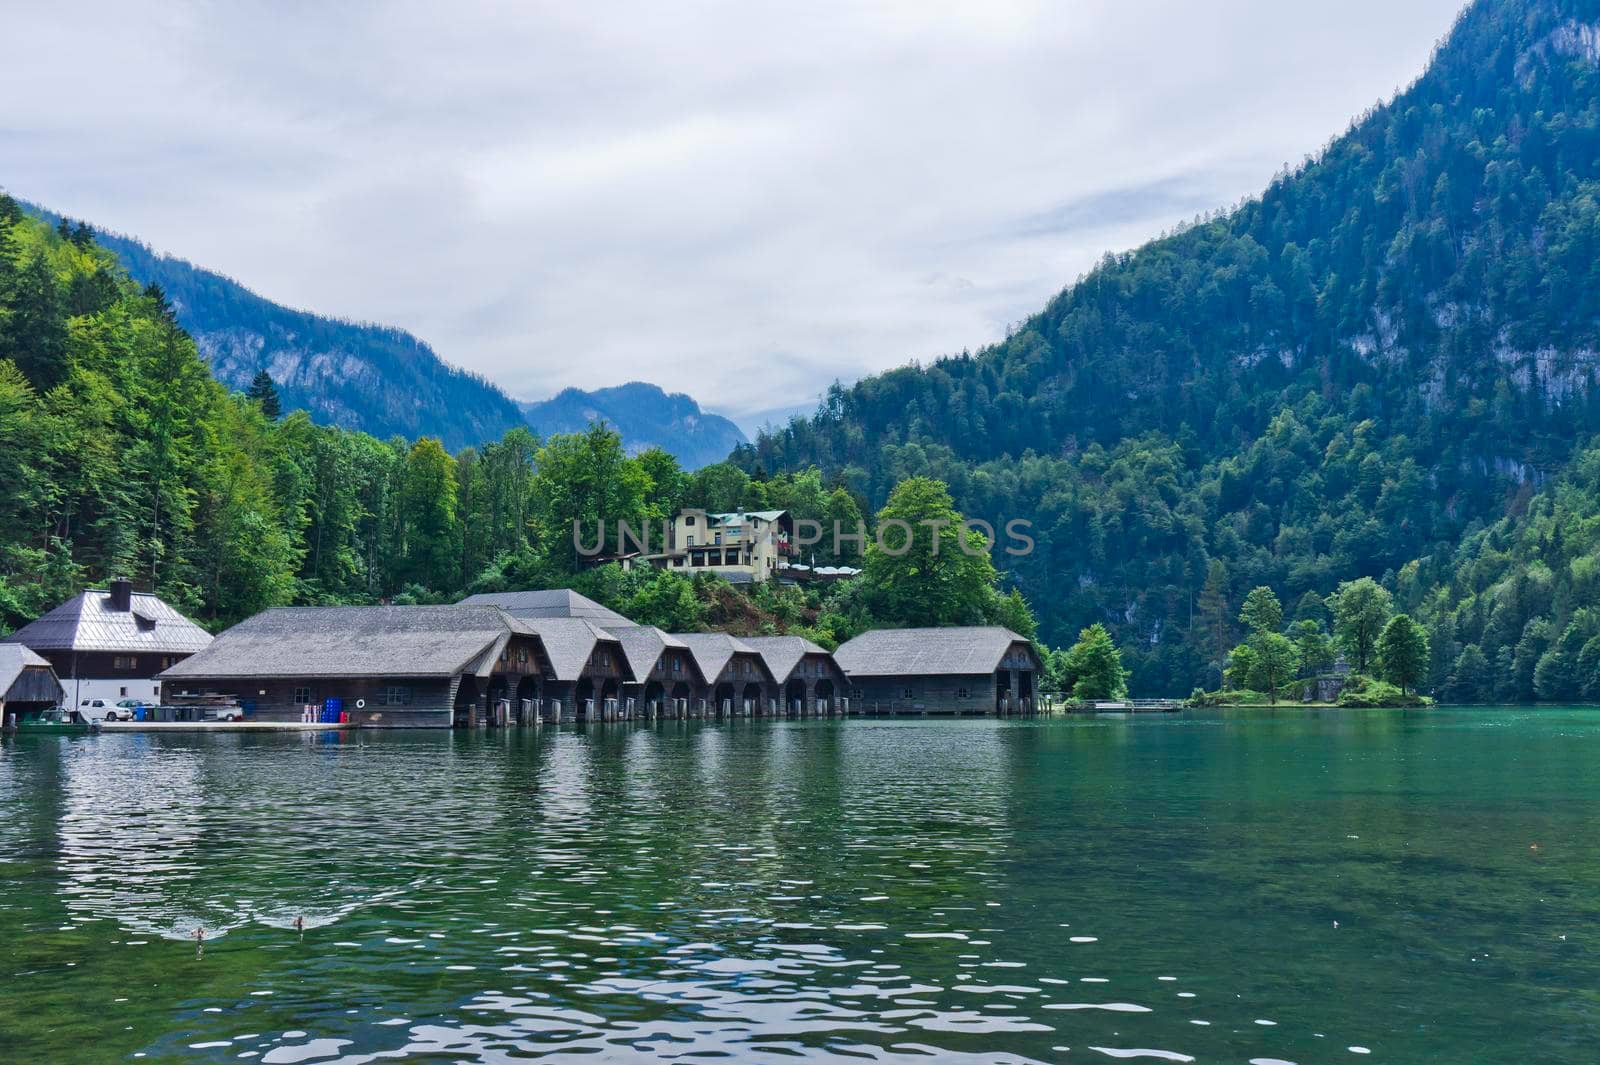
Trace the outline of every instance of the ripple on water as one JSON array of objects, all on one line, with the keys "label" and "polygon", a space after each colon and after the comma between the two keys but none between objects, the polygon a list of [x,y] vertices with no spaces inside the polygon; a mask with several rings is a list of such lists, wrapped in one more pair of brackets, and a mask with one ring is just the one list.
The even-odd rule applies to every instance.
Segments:
[{"label": "ripple on water", "polygon": [[[896,1064],[1060,1061],[1064,1044],[1086,1057],[1186,1061],[1295,1050],[1294,1033],[1314,1027],[1379,1039],[1337,1000],[1266,1005],[1283,1027],[1256,1026],[1234,914],[1242,891],[1293,888],[1331,913],[1360,911],[1360,902],[1327,903],[1327,861],[1357,882],[1355,862],[1393,857],[1386,819],[1362,804],[1392,801],[1389,782],[1365,780],[1334,828],[1311,831],[1298,812],[1326,802],[1229,810],[1196,844],[1194,804],[1233,803],[1237,788],[1218,766],[1256,766],[1245,748],[1175,762],[1170,751],[1096,725],[854,721],[725,727],[693,724],[489,734],[178,737],[107,736],[47,745],[0,740],[0,926],[14,931],[0,1029],[23,1040],[18,1060],[64,1060],[81,1044],[157,1060],[440,1060],[486,1062],[531,1057],[658,1062],[771,1056]],[[1343,933],[1296,958],[1303,930],[1289,925],[1263,956],[1317,987],[1318,963],[1346,972],[1371,946]],[[1155,1008],[1132,1001],[1176,974],[1207,997],[1203,1021],[1191,992],[1164,989]],[[1274,782],[1274,788],[1332,787],[1320,769]],[[1397,934],[1377,909],[1346,922]],[[1582,927],[1583,913],[1561,913],[1562,927]],[[1366,772],[1373,759],[1350,758],[1351,773]],[[1233,743],[1227,728],[1205,742]],[[1316,766],[1346,764],[1320,752]]]}]

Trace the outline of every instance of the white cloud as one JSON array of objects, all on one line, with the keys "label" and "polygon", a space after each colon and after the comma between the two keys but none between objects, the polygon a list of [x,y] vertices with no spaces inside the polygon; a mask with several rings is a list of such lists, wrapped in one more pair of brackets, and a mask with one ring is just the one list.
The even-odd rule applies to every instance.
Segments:
[{"label": "white cloud", "polygon": [[273,299],[327,313],[403,326],[523,398],[641,378],[693,394],[711,407],[742,414],[811,400],[829,381],[994,341],[1108,250],[1129,247],[1193,214],[1258,190],[1278,167],[1316,149],[1358,112],[1416,75],[1456,11],[1456,0],[1295,5],[1276,0],[955,3],[903,0],[869,5],[742,3],[566,5],[125,5],[8,14],[14,41],[0,75],[0,180],[13,192],[233,275]]}]

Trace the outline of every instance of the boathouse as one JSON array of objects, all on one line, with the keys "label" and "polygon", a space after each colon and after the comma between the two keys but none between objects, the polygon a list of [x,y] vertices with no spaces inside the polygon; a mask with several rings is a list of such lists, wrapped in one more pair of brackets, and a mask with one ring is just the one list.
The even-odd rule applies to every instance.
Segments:
[{"label": "boathouse", "polygon": [[772,676],[784,712],[798,714],[848,712],[848,685],[844,675],[832,656],[825,649],[811,641],[797,636],[744,637],[742,642],[759,653]]},{"label": "boathouse", "polygon": [[609,627],[605,630],[619,640],[636,680],[623,686],[625,716],[682,718],[689,715],[691,708],[710,698],[709,685],[688,645],[679,638],[654,627],[629,624]]},{"label": "boathouse", "polygon": [[134,591],[130,580],[116,578],[104,589],[87,589],[5,638],[5,642],[23,645],[47,660],[64,686],[64,701],[75,707],[99,699],[108,705],[129,698],[152,704],[162,702],[162,688],[157,674],[210,645],[213,636],[154,594]]},{"label": "boathouse", "polygon": [[860,714],[977,714],[1031,712],[1035,706],[1036,675],[1042,666],[1029,640],[1003,627],[953,627],[941,628],[885,629],[867,631],[837,648],[833,657],[848,678],[852,710]]},{"label": "boathouse", "polygon": [[771,714],[776,712],[779,695],[776,682],[760,653],[741,639],[722,633],[680,633],[673,636],[688,647],[709,687],[709,696],[691,709],[692,716],[702,716],[708,713],[718,716]]},{"label": "boathouse", "polygon": [[602,628],[617,626],[634,626],[635,622],[589,598],[569,589],[538,590],[480,593],[461,599],[459,606],[495,606],[515,617],[528,619],[539,618],[580,618],[589,621]]},{"label": "boathouse", "polygon": [[583,620],[545,619],[541,630],[494,607],[426,606],[369,607],[280,608],[263,612],[222,633],[211,645],[168,670],[160,677],[172,698],[236,697],[249,719],[277,722],[334,713],[367,727],[443,727],[533,720],[536,714],[576,718],[615,693],[627,671],[619,644]]},{"label": "boathouse", "polygon": [[60,703],[64,695],[64,691],[49,661],[21,644],[0,644],[0,727],[9,728]]},{"label": "boathouse", "polygon": [[[542,720],[559,721],[617,720],[622,714],[623,685],[635,680],[621,641],[585,617],[514,617],[501,611],[502,615],[522,630],[537,636],[543,649],[547,667],[534,685],[518,691],[501,685],[489,694],[491,707],[508,698],[520,710],[525,699],[533,699],[542,710]],[[496,714],[490,723],[502,724],[519,719]],[[455,607],[459,610],[492,609],[483,607]]]}]

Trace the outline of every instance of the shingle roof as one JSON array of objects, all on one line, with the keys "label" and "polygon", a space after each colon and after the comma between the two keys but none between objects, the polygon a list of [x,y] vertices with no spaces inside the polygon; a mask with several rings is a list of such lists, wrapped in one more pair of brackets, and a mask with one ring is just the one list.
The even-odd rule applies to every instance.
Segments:
[{"label": "shingle roof", "polygon": [[281,608],[265,611],[220,634],[211,645],[160,675],[172,679],[232,677],[449,677],[461,672],[486,672],[512,632],[527,631],[524,625],[493,607],[427,606]]},{"label": "shingle roof", "polygon": [[773,636],[769,637],[745,637],[742,642],[759,652],[776,681],[785,681],[807,653],[827,654],[825,649],[811,641],[797,636]]},{"label": "shingle roof", "polygon": [[[643,681],[655,666],[664,650],[670,647],[685,650],[689,649],[682,640],[654,626],[630,625],[624,626],[607,626],[606,631],[619,640],[636,680]],[[692,652],[689,657],[694,662]]]},{"label": "shingle roof", "polygon": [[89,588],[7,637],[5,642],[19,643],[38,651],[99,651],[168,654],[187,654],[210,645],[214,637],[152,593],[132,592],[130,611],[112,610],[108,591]]},{"label": "shingle roof", "polygon": [[1010,645],[1017,642],[1026,642],[1025,638],[1003,627],[981,627],[889,629],[870,630],[841,645],[834,653],[835,662],[850,676],[948,675],[973,675],[994,672]]},{"label": "shingle roof", "polygon": [[511,619],[519,626],[538,635],[557,681],[574,681],[579,679],[597,645],[603,643],[610,645],[618,656],[626,674],[633,673],[624,647],[616,637],[586,618],[556,617],[517,617]]},{"label": "shingle roof", "polygon": [[631,620],[597,602],[569,589],[549,589],[474,594],[460,601],[460,605],[497,606],[513,616],[525,618],[583,618],[602,626],[613,625],[623,626],[635,624]]},{"label": "shingle roof", "polygon": [[754,654],[770,674],[770,669],[757,651],[741,639],[722,633],[672,634],[688,647],[704,678],[709,682],[715,680],[734,654],[741,652]]},{"label": "shingle roof", "polygon": [[33,667],[50,668],[50,663],[24,645],[0,643],[0,699],[4,699],[7,693],[26,668]]}]

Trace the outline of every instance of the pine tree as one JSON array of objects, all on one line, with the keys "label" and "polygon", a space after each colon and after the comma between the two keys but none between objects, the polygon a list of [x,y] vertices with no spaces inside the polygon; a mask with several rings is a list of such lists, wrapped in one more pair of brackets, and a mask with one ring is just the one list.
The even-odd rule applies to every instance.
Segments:
[{"label": "pine tree", "polygon": [[264,415],[270,420],[277,420],[281,414],[281,404],[275,383],[267,370],[262,368],[254,377],[246,393],[247,398],[258,405]]},{"label": "pine tree", "polygon": [[1207,650],[1225,685],[1228,679],[1224,668],[1229,642],[1229,609],[1227,597],[1228,575],[1223,561],[1214,559],[1209,564],[1206,581],[1196,604],[1205,627]]}]

